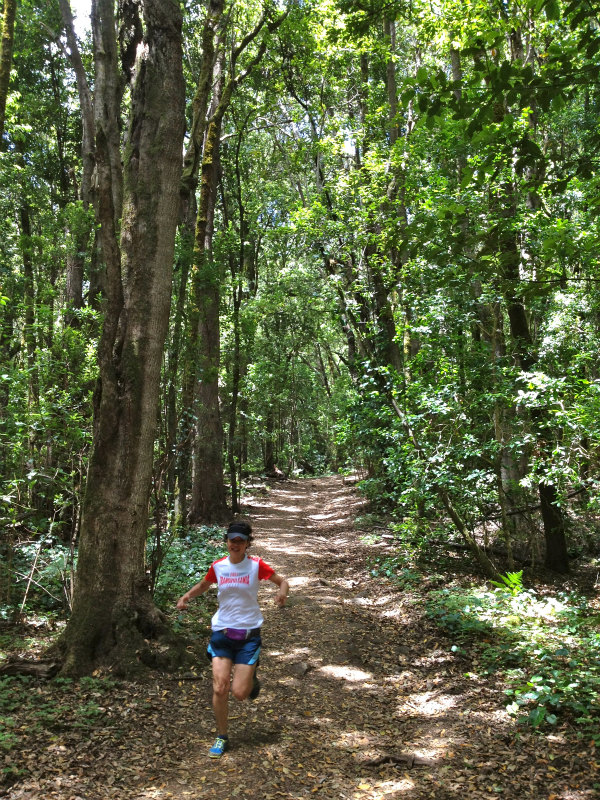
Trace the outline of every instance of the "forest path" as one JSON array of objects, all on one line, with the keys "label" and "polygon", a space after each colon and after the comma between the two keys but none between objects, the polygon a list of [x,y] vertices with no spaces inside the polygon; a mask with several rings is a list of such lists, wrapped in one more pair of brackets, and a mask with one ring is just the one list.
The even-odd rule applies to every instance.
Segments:
[{"label": "forest path", "polygon": [[257,539],[252,549],[290,579],[291,594],[288,606],[281,610],[270,602],[271,584],[262,591],[262,606],[265,612],[264,643],[260,671],[263,688],[257,702],[230,703],[230,750],[217,762],[206,757],[214,731],[210,710],[210,686],[206,684],[203,707],[186,705],[185,749],[174,777],[135,797],[205,800],[322,798],[328,800],[407,800],[493,797],[574,800],[593,796],[579,782],[587,764],[568,762],[562,743],[526,733],[515,748],[515,724],[504,711],[504,698],[491,681],[465,675],[466,665],[451,653],[451,644],[423,614],[422,604],[407,601],[406,594],[370,577],[368,561],[379,549],[364,542],[352,523],[363,505],[355,490],[340,477],[281,482],[262,499],[252,498],[248,509]]},{"label": "forest path", "polygon": [[355,490],[340,477],[283,482],[246,503],[256,536],[253,550],[291,580],[290,603],[282,610],[273,603],[274,585],[262,584],[260,599],[265,618],[260,674],[263,688],[256,702],[230,703],[230,750],[219,760],[208,759],[207,752],[214,739],[210,669],[202,655],[197,677],[152,676],[139,683],[117,683],[110,697],[102,698],[102,716],[92,728],[81,729],[63,714],[50,741],[25,730],[24,775],[0,794],[12,800],[295,800],[313,797],[323,800],[474,800],[500,797],[523,800],[587,800],[595,795],[599,767],[587,743],[578,742],[574,734],[542,735],[518,728],[504,710],[505,699],[492,678],[481,677],[479,667],[452,653],[451,644],[424,614],[422,594],[407,592],[370,576],[369,561],[385,544],[368,544],[356,529],[353,519],[365,509]]}]

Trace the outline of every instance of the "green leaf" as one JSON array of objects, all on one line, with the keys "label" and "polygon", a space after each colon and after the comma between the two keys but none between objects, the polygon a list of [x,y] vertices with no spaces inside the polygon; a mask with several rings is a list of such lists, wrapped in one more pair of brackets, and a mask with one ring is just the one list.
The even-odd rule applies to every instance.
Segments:
[{"label": "green leaf", "polygon": [[425,84],[429,82],[429,75],[428,70],[424,67],[420,67],[417,71],[416,75],[417,79],[420,84]]},{"label": "green leaf", "polygon": [[544,4],[544,10],[547,20],[560,20],[560,8],[558,0],[547,0]]},{"label": "green leaf", "polygon": [[533,156],[538,159],[543,159],[544,157],[543,153],[539,146],[530,138],[527,137],[522,140],[521,145],[521,152],[529,154]]}]

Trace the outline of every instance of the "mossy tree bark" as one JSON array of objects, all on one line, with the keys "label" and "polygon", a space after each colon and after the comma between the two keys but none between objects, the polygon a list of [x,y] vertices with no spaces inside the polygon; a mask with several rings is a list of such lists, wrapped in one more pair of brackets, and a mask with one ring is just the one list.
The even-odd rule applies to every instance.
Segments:
[{"label": "mossy tree bark", "polygon": [[[196,231],[199,212],[194,198],[202,163],[207,125],[214,111],[208,112],[214,85],[219,86],[215,72],[218,68],[217,57],[221,54],[217,50],[218,31],[221,25],[224,8],[224,0],[209,0],[202,38],[202,61],[196,93],[192,105],[193,116],[188,147],[185,155],[181,186],[181,197],[186,239],[191,245],[185,250],[189,256],[186,270],[194,276],[197,272],[196,259]],[[195,393],[197,377],[197,344],[200,326],[199,304],[194,297],[196,282],[193,276],[191,296],[181,300],[188,300],[181,320],[187,317],[182,357],[183,370],[181,410],[179,424],[177,471],[178,495],[178,518],[184,522],[188,517],[188,497],[196,422]],[[207,205],[206,175],[203,174],[200,205]],[[186,283],[181,282],[182,292],[187,284],[187,276]]]},{"label": "mossy tree bark", "polygon": [[[152,603],[145,572],[145,548],[162,354],[168,325],[175,233],[179,209],[179,188],[184,127],[184,85],[182,69],[182,20],[178,0],[145,0],[135,6],[143,35],[137,46],[137,59],[132,73],[131,108],[125,151],[122,188],[115,147],[119,129],[118,105],[119,87],[113,0],[95,0],[92,9],[95,61],[96,157],[98,176],[98,218],[102,253],[106,267],[105,319],[99,353],[99,377],[95,398],[94,439],[84,503],[73,612],[62,640],[64,655],[63,674],[81,675],[103,662],[127,673],[144,658],[144,639],[158,630],[161,618]],[[119,197],[123,197],[122,220],[119,227]]]},{"label": "mossy tree bark", "polygon": [[220,360],[220,322],[219,318],[221,279],[220,271],[212,257],[213,220],[219,169],[219,150],[222,115],[215,115],[209,122],[206,139],[202,168],[202,183],[196,228],[194,255],[194,269],[192,279],[192,301],[197,312],[197,380],[195,401],[196,433],[194,452],[194,475],[190,513],[190,521],[194,522],[223,520],[228,513],[223,470],[223,429],[220,408],[218,383]]}]

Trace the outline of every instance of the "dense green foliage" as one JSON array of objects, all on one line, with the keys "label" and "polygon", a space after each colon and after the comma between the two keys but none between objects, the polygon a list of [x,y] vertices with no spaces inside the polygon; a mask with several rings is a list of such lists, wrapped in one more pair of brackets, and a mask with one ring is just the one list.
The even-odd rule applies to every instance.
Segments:
[{"label": "dense green foliage", "polygon": [[[501,560],[487,575],[542,565],[565,574],[573,557],[597,552],[600,318],[597,146],[598,138],[600,36],[593,4],[552,0],[385,3],[318,0],[290,3],[284,20],[267,4],[230,2],[218,24],[214,79],[202,122],[213,114],[222,75],[235,80],[221,124],[210,245],[199,260],[192,213],[181,223],[177,237],[170,326],[163,367],[147,559],[156,601],[164,607],[211,555],[210,536],[186,525],[187,498],[200,456],[192,445],[202,440],[197,385],[209,376],[218,385],[226,479],[237,512],[237,487],[253,473],[301,475],[356,469],[368,498],[394,518],[393,529],[410,547],[373,568],[381,575],[419,581],[418,556],[439,552],[458,539],[476,553],[493,547]],[[93,394],[105,298],[92,209],[80,193],[83,171],[79,98],[57,3],[20,3],[0,165],[0,603],[8,617],[35,605],[68,610],[93,426]],[[188,85],[188,144],[197,111],[195,97],[203,67],[207,3],[185,3],[185,68]],[[201,364],[190,331],[209,290],[218,304],[218,359]],[[548,656],[549,670],[534,681],[525,665],[522,685],[562,683],[561,663]],[[565,700],[557,688],[539,705],[548,719]],[[187,201],[194,214],[204,183],[197,169]],[[90,70],[91,42],[83,41],[83,63]],[[83,270],[79,293],[73,290],[75,266]],[[528,692],[516,687],[515,703],[528,701]]]},{"label": "dense green foliage", "polygon": [[184,536],[174,534],[165,541],[148,540],[148,562],[156,567],[153,577],[154,597],[157,605],[165,611],[172,610],[173,598],[181,596],[192,586],[203,578],[213,561],[221,557],[226,550],[222,540],[224,531],[218,528],[203,528],[199,530],[193,529]]}]

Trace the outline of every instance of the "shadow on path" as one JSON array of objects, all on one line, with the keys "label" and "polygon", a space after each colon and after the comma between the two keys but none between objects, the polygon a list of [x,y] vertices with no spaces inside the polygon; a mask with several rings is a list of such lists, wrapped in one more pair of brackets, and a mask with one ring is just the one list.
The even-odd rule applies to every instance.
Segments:
[{"label": "shadow on path", "polygon": [[248,510],[257,537],[252,549],[290,579],[291,595],[287,607],[279,610],[272,601],[275,588],[268,583],[261,590],[261,604],[265,612],[264,645],[260,670],[263,688],[257,702],[231,703],[231,750],[217,762],[206,757],[214,737],[210,669],[202,662],[200,680],[178,680],[166,675],[116,689],[106,714],[115,724],[84,732],[66,728],[43,753],[43,766],[0,795],[15,800],[263,800],[314,798],[325,800],[476,800],[500,797],[523,800],[587,800],[593,796],[599,768],[591,750],[560,737],[519,730],[504,711],[504,697],[494,681],[451,652],[451,644],[423,613],[422,601],[370,576],[369,559],[379,550],[361,539],[353,524],[363,505],[351,486],[339,477],[281,483],[265,497],[250,498]]},{"label": "shadow on path", "polygon": [[[352,525],[361,508],[361,500],[340,477],[282,483],[265,498],[251,500],[249,509],[256,536],[255,551],[290,579],[291,595],[287,607],[280,611],[270,601],[270,584],[261,596],[265,619],[261,677],[264,688],[257,703],[231,704],[230,751],[216,764],[205,757],[212,736],[207,685],[206,708],[197,708],[188,726],[196,730],[178,770],[190,782],[186,788],[169,780],[158,797],[228,800],[235,797],[297,800],[310,797],[344,800],[405,800],[500,797],[563,800],[580,800],[593,796],[589,790],[571,785],[567,774],[560,774],[560,745],[528,735],[516,749],[514,723],[503,710],[503,699],[490,683],[468,674],[416,603],[405,602],[402,593],[370,578],[368,567],[370,551]],[[148,793],[137,795],[137,800],[154,796]]]}]

